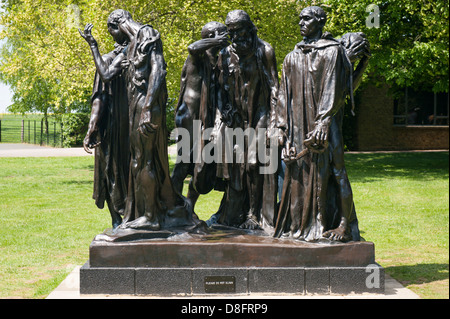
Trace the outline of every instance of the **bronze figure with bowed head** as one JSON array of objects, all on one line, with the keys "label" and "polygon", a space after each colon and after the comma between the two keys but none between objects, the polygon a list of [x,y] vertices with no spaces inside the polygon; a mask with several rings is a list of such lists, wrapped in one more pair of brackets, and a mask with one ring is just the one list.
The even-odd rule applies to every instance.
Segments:
[{"label": "bronze figure with bowed head", "polygon": [[[241,10],[235,10],[228,13],[225,23],[232,43],[220,52],[218,62],[220,90],[218,92],[218,106],[221,112],[223,122],[230,128],[234,130],[253,130],[259,134],[266,131],[269,126],[272,112],[275,106],[278,87],[278,79],[275,52],[271,45],[258,37],[256,27],[247,13]],[[240,148],[234,145],[233,149],[239,149],[244,155],[244,162],[234,161],[228,164],[226,159],[217,165],[218,177],[225,180],[227,184],[219,211],[211,219],[222,225],[252,229],[262,228],[263,224],[273,228],[274,222],[274,211],[276,203],[276,173],[260,174],[262,164],[259,159],[264,155],[259,153],[262,148],[265,153],[265,147],[251,147],[242,144]],[[265,143],[265,134],[263,139],[258,139],[257,143]]]},{"label": "bronze figure with bowed head", "polygon": [[[205,24],[201,32],[202,39],[187,46],[189,54],[183,66],[181,77],[180,93],[176,111],[175,122],[177,128],[184,128],[189,134],[189,154],[187,162],[180,153],[172,174],[172,179],[175,189],[181,194],[184,181],[188,174],[192,176],[189,185],[187,196],[193,208],[200,195],[208,193],[215,187],[216,167],[215,163],[205,163],[201,155],[204,147],[209,141],[202,138],[204,131],[214,126],[217,112],[217,82],[216,69],[218,51],[228,45],[228,39],[226,25],[214,21]],[[194,125],[197,125],[198,134],[195,134]],[[182,148],[178,152],[185,152]],[[180,141],[183,146],[185,141]]]}]

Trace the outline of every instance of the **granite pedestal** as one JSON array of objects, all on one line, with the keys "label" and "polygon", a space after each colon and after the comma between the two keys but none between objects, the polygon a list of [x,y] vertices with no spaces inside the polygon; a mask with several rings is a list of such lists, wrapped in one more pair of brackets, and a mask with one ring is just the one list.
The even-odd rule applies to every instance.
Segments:
[{"label": "granite pedestal", "polygon": [[321,294],[384,293],[384,269],[375,263],[374,243],[368,242],[335,243],[327,241],[316,243],[310,243],[287,239],[276,239],[266,235],[233,230],[223,230],[202,234],[163,232],[155,235],[143,232],[131,232],[127,235],[116,236],[110,231],[96,237],[91,244],[89,261],[80,269],[80,294],[104,294],[167,295],[178,295],[185,296],[218,294],[233,295],[258,293],[279,294]]}]

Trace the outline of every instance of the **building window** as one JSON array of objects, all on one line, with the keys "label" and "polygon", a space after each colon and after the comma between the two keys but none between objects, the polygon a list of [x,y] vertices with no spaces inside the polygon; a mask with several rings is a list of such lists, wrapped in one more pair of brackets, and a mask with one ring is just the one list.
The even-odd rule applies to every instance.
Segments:
[{"label": "building window", "polygon": [[449,93],[437,93],[416,91],[410,88],[405,88],[400,97],[394,101],[394,125],[449,125]]}]

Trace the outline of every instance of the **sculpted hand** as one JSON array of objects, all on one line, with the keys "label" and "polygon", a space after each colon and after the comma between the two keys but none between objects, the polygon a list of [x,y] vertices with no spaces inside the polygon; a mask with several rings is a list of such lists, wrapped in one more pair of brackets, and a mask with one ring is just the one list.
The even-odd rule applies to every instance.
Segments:
[{"label": "sculpted hand", "polygon": [[317,146],[324,146],[327,144],[328,140],[328,125],[317,123],[313,131],[307,134],[307,138],[310,140],[311,144],[317,144]]},{"label": "sculpted hand", "polygon": [[151,123],[151,113],[148,111],[143,111],[142,115],[140,120],[138,129],[139,133],[146,137],[148,137],[157,130],[158,126],[158,125]]},{"label": "sculpted hand", "polygon": [[344,45],[347,55],[349,58],[350,62],[354,63],[358,60],[364,57],[370,58],[371,54],[370,53],[370,45],[365,34],[361,32],[355,33],[348,33],[343,36],[340,41]]},{"label": "sculpted hand", "polygon": [[93,131],[88,132],[83,142],[83,146],[85,151],[89,154],[93,154],[92,153],[91,149],[98,147],[101,143],[102,142],[97,140],[97,135],[98,131],[96,130],[95,130]]},{"label": "sculpted hand", "polygon": [[126,59],[121,62],[121,66],[123,69],[127,69],[130,65],[130,60]]},{"label": "sculpted hand", "polygon": [[78,30],[80,34],[89,44],[89,45],[93,45],[97,43],[93,36],[92,36],[91,32],[93,28],[93,24],[89,23],[85,26],[85,28],[83,32],[79,29]]},{"label": "sculpted hand", "polygon": [[352,63],[365,56],[370,57],[369,44],[367,40],[363,40],[365,41],[356,42],[351,45],[351,47],[347,48],[346,51],[349,58]]},{"label": "sculpted hand", "polygon": [[289,164],[296,160],[295,159],[297,154],[297,151],[294,145],[293,147],[289,141],[286,141],[281,153],[281,157],[283,161],[287,164]]},{"label": "sculpted hand", "polygon": [[224,47],[228,46],[229,42],[228,34],[226,33],[219,34],[218,30],[217,32],[216,30],[214,39],[217,40],[218,43],[216,44],[219,46]]}]

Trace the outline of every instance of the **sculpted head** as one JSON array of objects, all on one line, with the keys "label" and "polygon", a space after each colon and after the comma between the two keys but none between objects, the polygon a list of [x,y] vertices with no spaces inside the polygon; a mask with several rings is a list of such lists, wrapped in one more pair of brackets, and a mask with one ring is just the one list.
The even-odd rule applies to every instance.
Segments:
[{"label": "sculpted head", "polygon": [[109,16],[107,21],[108,29],[109,32],[114,39],[117,43],[122,44],[128,40],[126,34],[121,27],[125,22],[132,19],[131,14],[127,11],[120,9],[113,11]]},{"label": "sculpted head", "polygon": [[327,19],[326,13],[321,7],[315,6],[311,6],[302,10],[300,14],[300,23],[299,23],[301,30],[301,35],[307,38],[312,39],[318,39],[322,35],[322,31]]},{"label": "sculpted head", "polygon": [[220,35],[225,33],[227,32],[227,28],[224,24],[214,21],[213,21],[206,24],[205,25],[202,29],[201,34],[202,39],[211,38],[215,37],[216,33]]},{"label": "sculpted head", "polygon": [[228,13],[225,21],[233,48],[235,49],[237,53],[248,53],[253,47],[254,42],[256,41],[256,37],[257,29],[246,12],[242,10],[235,10]]}]

